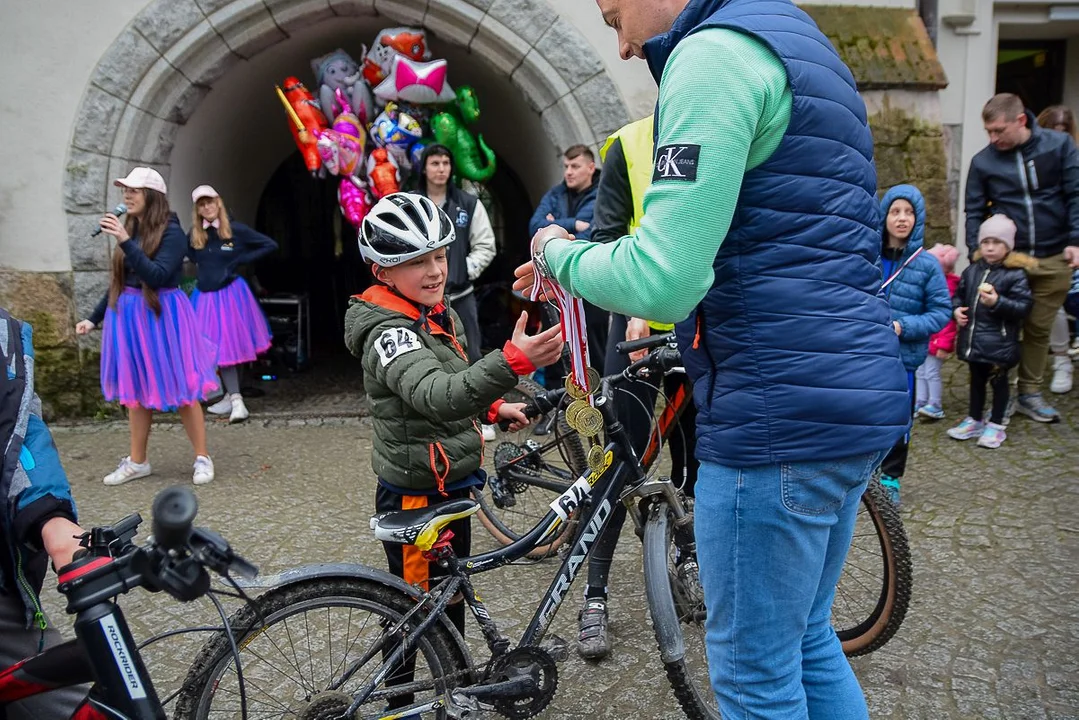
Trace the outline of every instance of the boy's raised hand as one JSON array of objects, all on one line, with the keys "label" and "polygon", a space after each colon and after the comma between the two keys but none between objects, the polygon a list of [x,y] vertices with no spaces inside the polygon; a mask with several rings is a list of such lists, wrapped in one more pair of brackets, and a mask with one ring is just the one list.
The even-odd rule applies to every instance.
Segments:
[{"label": "boy's raised hand", "polygon": [[534,335],[527,335],[525,331],[528,318],[527,312],[522,312],[516,324],[510,341],[520,349],[536,368],[545,367],[558,360],[561,355],[563,344],[560,324]]}]

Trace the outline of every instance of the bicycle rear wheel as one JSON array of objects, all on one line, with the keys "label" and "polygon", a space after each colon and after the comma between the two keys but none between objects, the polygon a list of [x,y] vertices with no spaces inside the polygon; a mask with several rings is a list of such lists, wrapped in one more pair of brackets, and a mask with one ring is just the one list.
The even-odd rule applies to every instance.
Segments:
[{"label": "bicycle rear wheel", "polygon": [[912,589],[912,564],[906,534],[898,511],[888,498],[875,475],[869,483],[860,505],[851,546],[836,591],[832,612],[833,625],[848,656],[864,655],[879,649],[892,638],[902,623],[908,608]]},{"label": "bicycle rear wheel", "polygon": [[[481,490],[474,490],[473,494],[480,506],[479,520],[499,543],[507,545],[515,541],[532,529],[548,513],[550,504],[587,470],[587,460],[580,436],[568,426],[560,412],[548,435],[534,437],[533,430],[542,418],[517,432],[498,432],[496,439],[485,446],[485,465],[490,473],[487,485]],[[564,522],[550,542],[531,551],[528,557],[539,558],[549,555],[572,535],[573,518],[568,523]],[[523,377],[517,387],[504,396],[511,402],[527,402],[544,389],[530,379]]]},{"label": "bicycle rear wheel", "polygon": [[[271,590],[254,601],[258,611],[249,605],[240,609],[230,620],[246,688],[248,717],[332,717],[345,713],[353,695],[383,667],[383,649],[393,650],[384,632],[414,606],[414,600],[397,591],[373,582],[350,578],[315,579]],[[454,686],[463,673],[465,662],[448,632],[436,623],[418,641],[412,657],[414,668],[411,679],[402,670],[393,671],[360,708],[359,716],[370,716],[390,706],[435,699]],[[220,631],[205,644],[192,666],[178,698],[175,718],[209,720],[241,717],[239,682],[228,636]],[[347,680],[338,684],[347,667],[361,657],[367,661]],[[446,718],[441,709],[431,717]]]},{"label": "bicycle rear wheel", "polygon": [[[719,720],[721,716],[710,679],[705,644],[705,610],[695,554],[678,550],[675,513],[666,502],[657,502],[650,508],[644,531],[644,569],[646,592],[653,626],[663,663],[674,694],[686,716],[692,720]],[[682,531],[692,537],[692,521],[690,517],[689,527]]]}]

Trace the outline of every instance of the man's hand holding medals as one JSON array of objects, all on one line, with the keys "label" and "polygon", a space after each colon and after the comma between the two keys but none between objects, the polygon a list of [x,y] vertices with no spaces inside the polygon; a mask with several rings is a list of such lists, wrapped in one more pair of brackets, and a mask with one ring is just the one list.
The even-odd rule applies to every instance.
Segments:
[{"label": "man's hand holding medals", "polygon": [[583,301],[570,295],[552,276],[543,255],[544,245],[553,238],[575,239],[563,227],[552,225],[537,232],[532,241],[532,260],[516,269],[513,290],[527,293],[533,302],[554,302],[559,310],[563,338],[570,348],[571,370],[565,381],[566,392],[572,400],[565,410],[565,418],[568,425],[589,441],[587,459],[590,469],[597,473],[603,471],[604,453],[599,437],[604,428],[602,413],[595,406],[595,393],[599,390],[600,380],[598,372],[590,367],[587,338],[587,332]]}]

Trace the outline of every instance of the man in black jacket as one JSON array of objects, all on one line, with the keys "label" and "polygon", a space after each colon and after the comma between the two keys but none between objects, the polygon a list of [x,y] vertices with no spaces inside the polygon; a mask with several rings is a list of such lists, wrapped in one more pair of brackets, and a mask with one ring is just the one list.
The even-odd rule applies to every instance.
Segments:
[{"label": "man in black jacket", "polygon": [[1047,358],[1050,327],[1067,294],[1073,269],[1079,268],[1079,153],[1070,135],[1038,127],[1033,115],[1015,94],[997,94],[986,105],[981,114],[991,143],[972,159],[966,184],[966,241],[971,257],[978,246],[977,235],[980,224],[991,213],[1003,213],[1016,223],[1015,250],[1038,258],[1038,266],[1027,271],[1034,301],[1032,309],[1024,324],[1017,397],[1014,409],[1039,422],[1059,422],[1059,413],[1042,398],[1041,389]]},{"label": "man in black jacket", "polygon": [[448,274],[445,293],[453,308],[461,318],[466,336],[469,362],[477,362],[481,357],[481,334],[473,283],[496,256],[495,236],[486,210],[477,197],[457,187],[452,181],[453,170],[452,155],[448,147],[433,143],[422,152],[417,191],[429,198],[444,211],[455,225],[456,241],[448,247]]}]

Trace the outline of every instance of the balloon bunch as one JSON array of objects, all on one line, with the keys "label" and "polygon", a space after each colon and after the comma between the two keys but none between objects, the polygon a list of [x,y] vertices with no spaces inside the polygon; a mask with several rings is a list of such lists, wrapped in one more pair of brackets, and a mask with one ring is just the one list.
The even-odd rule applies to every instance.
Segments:
[{"label": "balloon bunch", "polygon": [[486,182],[495,174],[495,153],[466,127],[478,119],[480,112],[475,90],[465,85],[454,90],[448,82],[446,59],[432,59],[424,29],[398,27],[379,31],[369,51],[364,45],[362,63],[358,63],[341,48],[310,62],[318,88],[317,99],[297,77],[288,77],[276,91],[289,117],[293,137],[309,172],[316,177],[339,176],[338,199],[343,215],[357,227],[377,199],[400,189],[410,172],[421,172],[419,157],[432,140],[449,148],[458,174],[476,182]]}]

